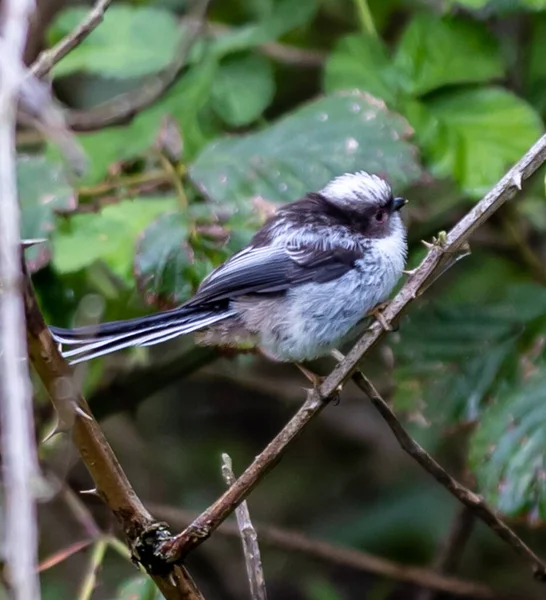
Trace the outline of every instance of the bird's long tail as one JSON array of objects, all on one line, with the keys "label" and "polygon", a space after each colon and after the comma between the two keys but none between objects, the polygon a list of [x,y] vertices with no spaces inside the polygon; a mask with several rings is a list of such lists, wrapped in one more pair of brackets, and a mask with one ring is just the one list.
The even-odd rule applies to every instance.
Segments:
[{"label": "bird's long tail", "polygon": [[181,307],[173,310],[134,319],[110,322],[98,325],[69,329],[50,327],[51,333],[55,341],[60,344],[63,356],[70,360],[70,364],[76,364],[129,347],[138,346],[151,346],[179,336],[200,330],[234,315],[235,311],[228,309],[223,310],[186,307]]}]

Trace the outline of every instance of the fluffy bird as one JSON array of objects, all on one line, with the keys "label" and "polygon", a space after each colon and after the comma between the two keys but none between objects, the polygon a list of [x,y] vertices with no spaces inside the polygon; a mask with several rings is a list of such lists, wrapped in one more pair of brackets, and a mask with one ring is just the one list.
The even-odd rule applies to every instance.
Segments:
[{"label": "fluffy bird", "polygon": [[394,197],[390,185],[379,176],[360,171],[337,177],[320,190],[279,208],[255,235],[247,246],[213,271],[205,278],[192,298],[177,308],[144,317],[72,329],[51,328],[54,339],[60,344],[64,355],[73,365],[132,346],[151,346],[186,334],[195,333],[199,344],[235,347],[253,345],[275,360],[301,362],[327,355],[351,335],[367,315],[387,299],[403,271],[407,252],[406,230],[399,211],[407,202],[404,198]]}]

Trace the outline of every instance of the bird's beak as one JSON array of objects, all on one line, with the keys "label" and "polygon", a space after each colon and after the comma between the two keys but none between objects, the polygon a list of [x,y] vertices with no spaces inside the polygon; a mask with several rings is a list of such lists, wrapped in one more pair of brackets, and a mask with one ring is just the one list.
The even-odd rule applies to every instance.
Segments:
[{"label": "bird's beak", "polygon": [[397,197],[396,199],[395,197],[393,203],[394,211],[398,211],[409,202],[408,201],[407,199],[401,197]]}]

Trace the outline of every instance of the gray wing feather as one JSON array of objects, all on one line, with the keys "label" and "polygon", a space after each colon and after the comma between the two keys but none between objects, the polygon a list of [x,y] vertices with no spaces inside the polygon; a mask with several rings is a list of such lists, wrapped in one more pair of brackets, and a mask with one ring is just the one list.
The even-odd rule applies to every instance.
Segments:
[{"label": "gray wing feather", "polygon": [[249,246],[214,271],[204,280],[194,297],[188,302],[187,306],[197,305],[236,297],[247,294],[256,294],[282,292],[291,286],[311,282],[324,282],[340,277],[354,266],[355,261],[362,256],[362,249],[349,250],[342,248],[323,251],[315,247],[299,245],[286,248],[270,246],[255,248]]}]

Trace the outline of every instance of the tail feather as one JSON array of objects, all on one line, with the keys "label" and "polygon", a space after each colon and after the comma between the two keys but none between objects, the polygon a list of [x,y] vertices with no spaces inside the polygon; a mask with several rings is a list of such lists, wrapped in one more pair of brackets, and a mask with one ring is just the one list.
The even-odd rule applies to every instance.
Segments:
[{"label": "tail feather", "polygon": [[[70,364],[75,364],[112,353],[128,347],[139,346],[151,346],[207,327],[215,323],[235,315],[235,311],[229,309],[224,311],[183,308],[135,319],[111,322],[103,324],[72,329],[50,328],[54,340],[59,343],[64,357],[70,359]],[[66,351],[62,349],[65,345],[69,347]]]}]

